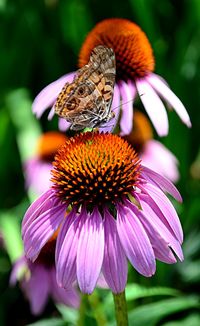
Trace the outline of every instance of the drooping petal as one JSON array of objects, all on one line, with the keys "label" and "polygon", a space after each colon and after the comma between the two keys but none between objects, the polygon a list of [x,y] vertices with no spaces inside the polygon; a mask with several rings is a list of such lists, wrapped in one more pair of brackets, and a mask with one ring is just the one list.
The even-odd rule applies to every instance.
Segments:
[{"label": "drooping petal", "polygon": [[147,167],[143,166],[142,169],[142,173],[141,173],[144,178],[152,184],[156,185],[158,187],[162,190],[169,193],[170,195],[174,197],[177,201],[182,202],[182,198],[178,190],[177,189],[168,179],[152,170]]},{"label": "drooping petal", "polygon": [[80,215],[73,212],[67,216],[64,222],[58,235],[56,246],[56,263],[57,279],[58,285],[66,289],[71,288],[73,283],[76,278],[76,265],[77,249],[79,240],[80,230],[80,226],[81,222],[84,217],[85,213],[85,209],[82,209]]},{"label": "drooping petal", "polygon": [[129,87],[127,83],[121,80],[120,80],[119,84],[119,88],[121,96],[122,113],[121,117],[120,122],[121,135],[123,136],[128,134],[132,131],[133,123],[133,106],[134,98]]},{"label": "drooping petal", "polygon": [[22,237],[27,227],[41,214],[45,211],[52,207],[52,204],[55,197],[55,194],[53,190],[51,189],[42,194],[37,200],[36,200],[30,205],[25,214],[22,223]]},{"label": "drooping petal", "polygon": [[78,282],[80,289],[83,293],[91,294],[93,291],[98,279],[102,267],[104,252],[104,231],[102,217],[97,208],[95,208],[91,215],[85,215],[80,231],[80,235],[78,244],[77,257],[77,276]]},{"label": "drooping petal", "polygon": [[[171,229],[166,227],[166,226],[159,217],[153,210],[150,205],[146,202],[146,198],[144,195],[140,195],[140,203],[143,209],[139,212],[138,216],[145,229],[152,244],[153,248],[156,258],[167,263],[175,263],[176,259],[173,254],[170,248],[172,248],[181,261],[183,260],[183,255],[181,247],[175,236],[171,233]],[[134,205],[127,200],[126,205],[130,207],[133,211],[136,209]]]},{"label": "drooping petal", "polygon": [[142,164],[154,170],[162,175],[163,175],[173,182],[177,181],[179,177],[179,172],[177,167],[178,165],[178,161],[174,155],[161,143],[153,139],[148,141],[147,141],[143,148],[143,150],[140,156],[142,160]]},{"label": "drooping petal", "polygon": [[125,288],[127,281],[127,262],[126,257],[121,244],[117,231],[116,222],[107,209],[104,214],[105,216],[104,222],[105,236],[105,246],[103,266],[103,273],[106,281],[113,293],[121,293]]},{"label": "drooping petal", "polygon": [[179,116],[182,121],[189,127],[191,127],[191,122],[188,114],[185,108],[182,103],[179,99],[166,84],[166,83],[161,80],[156,74],[152,73],[146,77],[146,78],[153,88],[170,104],[174,109]]},{"label": "drooping petal", "polygon": [[33,113],[35,113],[38,119],[39,118],[40,118],[46,109],[53,105],[56,99],[66,82],[72,82],[74,75],[74,73],[70,73],[63,76],[57,80],[53,82],[47,86],[38,94],[33,103],[32,107]]},{"label": "drooping petal", "polygon": [[70,128],[71,123],[70,123],[64,119],[63,118],[59,118],[58,122],[58,126],[60,131],[64,132],[68,129]]},{"label": "drooping petal", "polygon": [[152,276],[155,272],[156,269],[155,258],[151,243],[143,227],[136,214],[127,207],[117,204],[117,229],[122,246],[126,255],[136,270],[141,274],[148,277]]},{"label": "drooping petal", "polygon": [[64,289],[58,286],[58,284],[56,280],[56,273],[55,268],[52,268],[50,272],[49,270],[50,276],[49,274],[51,281],[51,289],[50,287],[51,294],[55,302],[64,304],[65,305],[75,308],[78,308],[80,304],[80,297],[75,287],[72,287],[68,289]]},{"label": "drooping petal", "polygon": [[144,79],[136,79],[136,85],[139,95],[144,106],[159,136],[164,136],[168,134],[168,119],[166,111],[164,106],[162,102],[154,90],[148,82]]},{"label": "drooping petal", "polygon": [[114,90],[112,105],[111,110],[113,112],[114,116],[111,120],[101,127],[99,128],[101,132],[112,132],[112,131],[115,127],[117,123],[119,117],[120,109],[120,94],[119,89],[117,85],[115,85]]},{"label": "drooping petal", "polygon": [[31,276],[29,280],[27,281],[24,280],[22,284],[23,289],[25,292],[30,302],[31,310],[31,312],[35,315],[36,315],[40,314],[43,310],[47,302],[49,293],[49,277],[48,272],[44,267],[40,265],[36,265],[31,272]]},{"label": "drooping petal", "polygon": [[149,197],[149,202],[151,201],[150,205],[156,214],[158,214],[162,221],[166,226],[168,228],[169,226],[176,237],[179,242],[182,243],[183,241],[183,233],[180,221],[176,212],[176,211],[166,195],[155,186],[152,184],[148,183],[144,185],[144,192],[148,193]]},{"label": "drooping petal", "polygon": [[23,237],[25,254],[30,260],[34,261],[37,257],[39,255],[40,251],[46,243],[51,237],[58,228],[62,221],[63,220],[66,208],[65,204],[61,204],[61,205],[51,208],[43,213],[28,226],[25,230]]}]

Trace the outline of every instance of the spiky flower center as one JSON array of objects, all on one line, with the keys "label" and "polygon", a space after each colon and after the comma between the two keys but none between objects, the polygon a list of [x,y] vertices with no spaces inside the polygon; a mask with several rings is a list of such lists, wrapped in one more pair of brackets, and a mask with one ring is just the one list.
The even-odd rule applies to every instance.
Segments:
[{"label": "spiky flower center", "polygon": [[60,146],[64,144],[67,138],[65,135],[59,132],[46,132],[39,138],[37,146],[37,154],[40,158],[40,159],[48,162],[52,162],[57,151],[60,147]]},{"label": "spiky flower center", "polygon": [[113,18],[104,20],[97,24],[88,34],[80,51],[79,58],[79,66],[81,67],[88,63],[88,62],[92,49],[98,45],[104,45],[113,48],[116,57],[117,79],[121,79],[125,80],[129,79],[133,79],[137,77],[143,77],[154,70],[154,58],[152,48],[146,35],[140,28],[139,26],[129,20],[117,18]]},{"label": "spiky flower center", "polygon": [[52,174],[53,187],[62,201],[69,201],[75,204],[87,204],[102,205],[109,202],[114,202],[130,192],[137,183],[140,172],[140,164],[137,155],[131,146],[123,139],[116,135],[87,132],[68,139],[58,152],[53,163],[54,167]]}]

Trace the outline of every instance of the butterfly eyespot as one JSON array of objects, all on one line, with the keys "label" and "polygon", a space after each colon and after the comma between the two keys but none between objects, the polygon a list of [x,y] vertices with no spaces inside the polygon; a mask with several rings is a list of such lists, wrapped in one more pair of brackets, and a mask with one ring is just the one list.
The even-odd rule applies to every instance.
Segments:
[{"label": "butterfly eyespot", "polygon": [[87,87],[83,85],[81,85],[81,86],[77,88],[77,95],[81,97],[82,96],[86,93],[87,89]]}]

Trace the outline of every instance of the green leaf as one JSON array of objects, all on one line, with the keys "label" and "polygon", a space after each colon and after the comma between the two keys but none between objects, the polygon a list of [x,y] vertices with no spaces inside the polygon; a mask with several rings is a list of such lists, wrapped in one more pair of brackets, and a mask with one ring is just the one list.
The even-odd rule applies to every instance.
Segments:
[{"label": "green leaf", "polygon": [[192,308],[200,308],[199,299],[195,297],[182,297],[180,298],[176,298],[165,300],[160,301],[155,303],[151,303],[147,305],[144,305],[135,309],[135,310],[129,313],[129,322],[135,326],[143,326],[141,325],[155,326],[155,324],[163,318],[171,314],[182,311],[188,310]]},{"label": "green leaf", "polygon": [[162,325],[163,326],[199,326],[200,324],[200,315],[198,314],[192,314],[190,315],[186,318],[182,319],[178,321],[176,321],[168,322]]},{"label": "green leaf", "polygon": [[135,284],[130,284],[132,285],[127,285],[126,290],[126,297],[127,301],[133,300],[146,297],[159,296],[176,296],[180,295],[180,292],[177,290],[172,288],[162,287],[153,287],[149,288],[145,287]]},{"label": "green leaf", "polygon": [[36,142],[41,133],[41,129],[37,120],[34,116],[31,110],[31,101],[28,93],[26,89],[18,89],[9,93],[6,98],[6,104],[9,110],[10,115],[13,122],[17,130],[17,141],[19,149],[20,154],[22,161],[26,160],[28,157],[32,156],[34,151]]},{"label": "green leaf", "polygon": [[21,237],[20,222],[16,215],[9,212],[4,212],[0,213],[0,221],[1,229],[2,231],[6,249],[10,258],[11,262],[13,262],[22,255],[23,251],[23,246]]},{"label": "green leaf", "polygon": [[29,324],[26,326],[66,326],[66,322],[59,318],[52,318],[50,319],[45,319],[38,321],[34,323]]},{"label": "green leaf", "polygon": [[78,310],[73,309],[61,304],[57,304],[56,306],[58,310],[62,316],[62,318],[66,321],[70,322],[74,325],[76,325],[78,318]]}]

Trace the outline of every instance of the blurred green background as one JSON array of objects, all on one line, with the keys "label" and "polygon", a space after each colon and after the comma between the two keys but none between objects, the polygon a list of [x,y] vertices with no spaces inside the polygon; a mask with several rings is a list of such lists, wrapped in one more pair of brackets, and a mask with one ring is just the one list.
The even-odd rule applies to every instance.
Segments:
[{"label": "blurred green background", "polygon": [[[27,1],[13,0],[0,0],[0,154],[0,182],[1,186],[0,207],[0,226],[4,240],[2,241],[0,257],[0,325],[26,325],[37,321],[37,325],[74,325],[75,315],[68,314],[59,307],[59,313],[51,301],[43,315],[36,318],[31,315],[28,304],[18,288],[9,288],[9,277],[12,262],[20,255],[22,248],[20,237],[20,225],[23,214],[29,203],[29,199],[24,188],[24,182],[22,168],[22,159],[33,151],[35,137],[42,131],[57,129],[57,119],[50,122],[46,121],[47,113],[39,122],[31,113],[31,104],[34,98],[42,88],[64,74],[76,69],[78,53],[85,36],[98,21],[110,17],[118,17],[127,18],[137,23],[146,33],[152,45],[156,61],[156,73],[163,76],[187,108],[193,125],[190,131],[182,124],[174,112],[169,113],[170,131],[168,136],[160,140],[176,155],[180,163],[181,178],[177,186],[183,196],[183,205],[176,206],[182,223],[185,235],[184,249],[185,259],[184,263],[171,266],[158,263],[156,275],[150,279],[141,278],[131,267],[129,274],[131,283],[136,281],[139,285],[131,285],[127,294],[131,325],[163,325],[168,326],[189,325],[193,326],[200,325],[199,303],[200,277],[200,148],[200,8],[200,0],[130,0],[126,1],[68,0],[31,0]],[[113,309],[109,294],[105,291],[100,293],[101,307],[108,319],[109,325],[113,325]],[[87,318],[87,325],[97,325],[89,312]],[[170,290],[162,289],[167,286]],[[20,148],[20,144],[27,145]],[[54,320],[48,319],[53,316]]]}]

